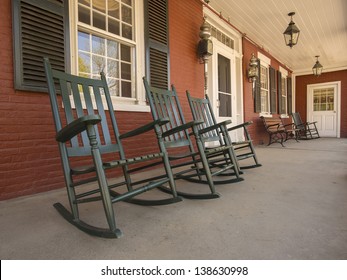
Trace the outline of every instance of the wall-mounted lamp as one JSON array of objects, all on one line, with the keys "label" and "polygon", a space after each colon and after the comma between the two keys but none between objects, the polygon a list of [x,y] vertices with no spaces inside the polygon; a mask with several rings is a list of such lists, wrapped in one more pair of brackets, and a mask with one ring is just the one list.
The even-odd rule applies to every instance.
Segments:
[{"label": "wall-mounted lamp", "polygon": [[258,77],[258,61],[254,54],[253,52],[249,63],[248,72],[247,71],[249,82],[252,82],[252,96],[254,97],[255,82],[257,77]]},{"label": "wall-mounted lamp", "polygon": [[206,18],[204,18],[204,22],[201,24],[199,36],[202,39],[199,41],[198,48],[198,54],[199,58],[203,60],[205,62],[213,53],[213,45],[211,40],[209,39],[211,35],[211,26],[206,22]]},{"label": "wall-mounted lamp", "polygon": [[315,55],[316,59],[317,59],[315,64],[312,69],[313,73],[313,75],[317,76],[321,75],[323,68],[323,67],[318,60],[318,56],[319,58],[318,54],[316,57]]},{"label": "wall-mounted lamp", "polygon": [[287,46],[290,46],[290,48],[297,44],[300,32],[300,31],[295,24],[292,19],[292,18],[295,13],[296,12],[291,12],[287,15],[291,17],[291,20],[287,28],[284,32],[284,39]]},{"label": "wall-mounted lamp", "polygon": [[253,52],[249,63],[248,73],[248,77],[250,82],[255,82],[256,79],[258,75],[258,63],[257,59],[254,54]]},{"label": "wall-mounted lamp", "polygon": [[200,37],[201,38],[198,44],[198,50],[197,50],[199,58],[204,64],[204,79],[205,87],[204,85],[205,90],[205,94],[207,94],[207,78],[208,69],[207,65],[209,57],[213,54],[213,45],[211,40],[209,39],[211,35],[211,26],[206,22],[206,18],[204,16],[204,20],[200,28],[199,38]]}]

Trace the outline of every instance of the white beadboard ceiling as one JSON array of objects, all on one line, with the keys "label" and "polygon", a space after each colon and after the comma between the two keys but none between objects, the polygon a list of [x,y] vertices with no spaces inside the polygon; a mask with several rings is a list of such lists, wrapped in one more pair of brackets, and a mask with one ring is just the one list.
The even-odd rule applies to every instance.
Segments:
[{"label": "white beadboard ceiling", "polygon": [[[343,69],[347,69],[347,0],[211,0],[208,5],[217,12],[222,14],[223,18],[227,20],[241,32],[287,66],[297,74],[311,73],[311,70],[316,60],[315,56],[320,55],[319,60],[323,67],[323,72]],[[285,45],[283,33],[290,21],[289,12],[296,12],[292,19],[300,30],[299,43],[291,48]]]}]

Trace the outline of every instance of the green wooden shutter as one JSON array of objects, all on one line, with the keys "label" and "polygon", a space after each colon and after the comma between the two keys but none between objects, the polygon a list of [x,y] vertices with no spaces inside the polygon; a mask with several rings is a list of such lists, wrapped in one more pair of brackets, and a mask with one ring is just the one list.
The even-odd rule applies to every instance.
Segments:
[{"label": "green wooden shutter", "polygon": [[46,80],[43,65],[43,57],[49,57],[52,65],[56,69],[66,71],[67,46],[69,41],[68,34],[68,0],[12,0],[13,9],[14,65],[15,88],[20,90],[37,91],[47,91]]},{"label": "green wooden shutter", "polygon": [[286,108],[282,108],[282,91],[281,93],[282,89],[282,76],[280,71],[277,71],[278,83],[278,113],[281,114],[283,113],[283,109],[284,109]]},{"label": "green wooden shutter", "polygon": [[255,81],[254,98],[254,102],[255,112],[261,112],[261,91],[260,74],[260,61],[258,58],[258,76],[257,76]]},{"label": "green wooden shutter", "polygon": [[293,78],[289,77],[287,79],[287,103],[288,111],[288,115],[292,114],[292,79]]},{"label": "green wooden shutter", "polygon": [[272,114],[273,114],[277,113],[276,98],[277,94],[276,79],[276,71],[274,68],[270,67],[269,66],[269,71],[270,89],[270,110]]},{"label": "green wooden shutter", "polygon": [[169,46],[168,23],[168,5],[167,0],[145,0],[145,15],[147,15],[145,22],[145,31],[146,53],[146,74],[147,78],[150,82],[151,86],[167,89],[169,85]]}]

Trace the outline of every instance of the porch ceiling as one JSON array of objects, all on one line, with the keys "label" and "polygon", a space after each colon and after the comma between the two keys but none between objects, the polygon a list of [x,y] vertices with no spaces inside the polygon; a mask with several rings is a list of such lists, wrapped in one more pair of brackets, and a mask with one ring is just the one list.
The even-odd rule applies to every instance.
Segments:
[{"label": "porch ceiling", "polygon": [[[213,8],[218,13],[222,12],[222,16],[253,41],[262,47],[277,59],[286,65],[297,74],[310,73],[313,66],[316,60],[315,56],[320,55],[319,60],[323,66],[323,71],[333,70],[337,70],[341,68],[347,69],[347,0],[249,0],[245,1],[235,0],[211,0],[208,5]],[[301,32],[300,33],[298,44],[291,49],[285,45],[284,40],[283,33],[290,21],[289,12],[295,12],[293,20]]]}]

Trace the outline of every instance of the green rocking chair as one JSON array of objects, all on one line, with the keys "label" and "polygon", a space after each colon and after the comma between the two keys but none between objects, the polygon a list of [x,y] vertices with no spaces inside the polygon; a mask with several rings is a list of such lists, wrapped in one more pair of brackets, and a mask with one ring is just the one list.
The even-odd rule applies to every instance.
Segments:
[{"label": "green rocking chair", "polygon": [[[110,95],[105,76],[101,72],[101,79],[91,79],[72,75],[52,69],[49,59],[45,58],[44,64],[52,110],[56,131],[56,138],[59,148],[71,212],[60,203],[53,204],[59,213],[69,222],[81,230],[92,235],[108,238],[119,238],[123,233],[117,228],[113,206],[115,202],[124,201],[142,205],[159,205],[177,202],[183,199],[177,195],[174,179],[167,155],[161,152],[126,159],[122,143],[124,139],[142,134],[152,130],[156,127],[166,124],[168,120],[160,119],[129,132],[123,134],[119,133]],[[91,225],[80,219],[80,203],[100,201],[104,210],[108,227],[101,228]],[[157,178],[144,178],[136,181],[132,179],[132,173],[153,166],[153,162],[160,162],[165,168],[165,174]],[[155,199],[139,198],[134,197],[143,193],[165,185],[169,185],[170,195],[159,192],[155,195]],[[116,173],[110,171],[116,168],[120,170]],[[112,178],[121,175],[125,178]],[[110,185],[111,180],[115,181]]]},{"label": "green rocking chair", "polygon": [[[234,163],[234,159],[230,149],[223,147],[213,149],[205,150],[198,127],[201,121],[196,121],[186,122],[183,113],[174,85],[171,90],[167,90],[151,87],[145,78],[143,78],[147,99],[148,99],[154,121],[164,118],[170,121],[161,127],[157,126],[156,134],[162,136],[159,142],[160,149],[164,153],[168,153],[171,168],[174,170],[174,175],[176,179],[184,179],[192,182],[208,184],[210,192],[201,194],[182,191],[177,191],[180,196],[193,199],[207,199],[219,197],[214,185],[219,183],[223,184],[243,180],[239,175],[239,171]],[[224,173],[232,168],[235,172],[233,177],[221,182],[212,179],[219,174]],[[196,141],[194,147],[191,137]],[[196,145],[197,151],[195,150]]]},{"label": "green rocking chair", "polygon": [[[217,123],[210,101],[207,95],[203,98],[192,97],[188,90],[186,93],[194,120],[204,120],[199,126],[200,131],[206,131],[201,135],[206,147],[210,143],[218,143],[216,145],[227,146],[231,149],[235,159],[235,165],[239,166],[240,169],[252,168],[261,166],[257,158],[253,143],[247,128],[253,122],[247,122],[234,126],[230,127],[231,121],[229,120]],[[242,129],[244,134],[244,141],[232,141],[232,140],[228,132],[238,129]],[[255,164],[241,166],[240,168],[239,161],[252,157]]]}]

